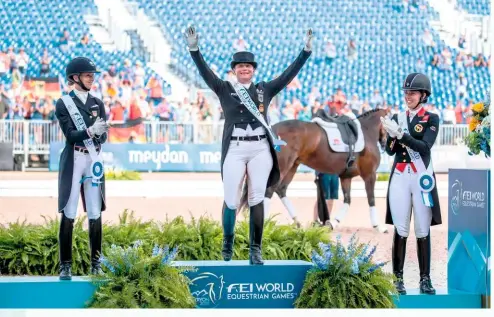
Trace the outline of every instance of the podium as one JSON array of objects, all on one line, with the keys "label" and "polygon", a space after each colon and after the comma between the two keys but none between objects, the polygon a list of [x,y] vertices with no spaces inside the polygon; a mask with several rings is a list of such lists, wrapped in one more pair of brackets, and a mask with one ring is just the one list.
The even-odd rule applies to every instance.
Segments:
[{"label": "podium", "polygon": [[307,271],[312,267],[312,263],[298,260],[268,260],[261,266],[249,265],[248,261],[234,260],[229,262],[221,261],[177,261],[172,265],[179,266],[194,266],[198,271],[185,273],[192,282],[190,289],[197,302],[197,308],[293,308],[294,303],[301,291]]},{"label": "podium", "polygon": [[491,248],[490,243],[491,231],[490,222],[491,218],[490,191],[490,170],[478,169],[449,169],[448,219],[448,290],[459,291],[482,295],[485,299],[490,297],[490,266]]}]

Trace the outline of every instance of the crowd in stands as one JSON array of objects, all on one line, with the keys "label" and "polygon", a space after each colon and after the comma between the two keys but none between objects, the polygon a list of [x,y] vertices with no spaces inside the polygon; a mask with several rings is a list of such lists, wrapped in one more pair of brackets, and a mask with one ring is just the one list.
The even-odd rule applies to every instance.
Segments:
[{"label": "crowd in stands", "polygon": [[[98,76],[90,92],[104,101],[108,120],[119,122],[141,118],[147,121],[158,121],[187,123],[206,122],[221,122],[223,117],[220,108],[200,92],[192,100],[186,95],[181,101],[168,100],[162,80],[155,75],[146,80],[143,65],[138,60],[133,66],[129,60],[125,60],[122,65],[112,64]],[[68,93],[72,88],[62,78],[58,95],[49,94],[37,95],[31,91],[26,91],[22,84],[23,77],[30,62],[30,56],[21,48],[10,47],[0,53],[0,81],[5,76],[11,77],[9,84],[0,83],[0,118],[8,120],[44,120],[55,121],[55,103],[61,93]],[[369,100],[362,100],[356,93],[350,96],[345,93],[343,88],[337,87],[333,95],[324,97],[315,85],[305,101],[293,97],[291,101],[275,99],[268,112],[271,124],[287,119],[311,120],[312,116],[318,109],[323,108],[332,114],[340,115],[349,112],[357,115],[377,107],[390,107],[392,113],[403,109],[403,105],[387,104],[386,98],[377,88]],[[455,69],[460,71],[454,87],[457,99],[456,104],[436,105],[432,103],[427,105],[428,110],[438,113],[444,124],[460,124],[469,123],[468,114],[475,101],[468,98],[468,84],[462,69],[470,67],[490,67],[490,56],[486,57],[481,54],[474,57],[461,51],[454,57],[446,47],[440,54],[435,54],[430,64],[447,72],[455,63]],[[63,30],[59,39],[59,50],[67,50],[71,47],[89,45],[90,37],[85,33],[78,42],[71,41],[68,30]],[[39,62],[39,77],[49,76],[51,57],[46,47]],[[436,44],[427,29],[423,36],[424,44],[433,51]],[[241,36],[233,45],[235,50],[248,49],[248,44]],[[296,77],[286,88],[287,91],[295,91],[303,86]],[[223,76],[217,75],[231,81],[235,80],[234,72],[230,71]],[[423,71],[425,62],[418,60],[415,71]],[[331,58],[331,41],[326,48],[328,58]],[[351,40],[348,45],[350,59],[352,46]],[[217,72],[217,68],[212,64],[213,71]],[[459,46],[463,45],[460,37]]]},{"label": "crowd in stands", "polygon": [[[93,85],[91,93],[104,101],[108,120],[119,122],[141,118],[148,121],[158,121],[187,123],[204,122],[216,122],[223,119],[221,110],[199,91],[194,101],[186,97],[180,102],[167,100],[161,80],[153,75],[146,83],[143,76],[142,65],[138,62],[132,66],[127,60],[121,68],[113,65],[99,76]],[[313,113],[322,108],[334,115],[340,115],[349,112],[358,115],[377,107],[390,107],[392,113],[400,111],[404,106],[387,104],[386,99],[377,88],[374,92],[370,100],[361,100],[358,95],[347,96],[342,88],[337,88],[334,94],[328,97],[322,96],[317,87],[313,87],[311,92],[306,100],[293,99],[284,101],[280,104],[277,99],[271,105],[268,113],[271,124],[284,120],[295,119],[310,121]],[[0,84],[0,119],[27,120],[56,120],[55,109],[56,95],[36,96],[31,92],[25,93],[15,85]],[[461,124],[468,123],[468,113],[475,101],[466,98],[467,84],[465,77],[460,73],[456,89],[459,97],[456,105],[450,104],[444,107],[431,103],[427,105],[428,110],[438,113],[443,124]],[[22,62],[13,67],[9,65],[5,66],[10,72],[21,71]],[[286,89],[295,90],[299,86],[296,78]],[[61,91],[68,92],[73,88],[62,83]],[[234,77],[230,72],[225,79],[234,81]],[[219,111],[219,115],[215,116],[215,111]],[[18,57],[22,53],[20,49]]]}]

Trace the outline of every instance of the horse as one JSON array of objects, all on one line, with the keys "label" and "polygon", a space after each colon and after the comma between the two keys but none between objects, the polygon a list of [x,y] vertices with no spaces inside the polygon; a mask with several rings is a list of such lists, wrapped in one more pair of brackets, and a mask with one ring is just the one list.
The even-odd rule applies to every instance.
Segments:
[{"label": "horse", "polygon": [[[387,134],[381,123],[380,118],[388,115],[389,109],[376,108],[347,121],[358,120],[361,128],[364,140],[364,145],[362,150],[355,154],[355,161],[348,167],[350,152],[335,152],[329,145],[327,133],[319,123],[296,120],[288,120],[279,122],[272,126],[274,133],[287,143],[277,154],[280,171],[280,179],[277,184],[266,189],[265,199],[271,199],[275,191],[280,198],[286,197],[286,190],[293,179],[300,164],[304,165],[322,173],[335,174],[339,175],[344,198],[344,204],[335,218],[330,221],[331,227],[336,228],[346,215],[350,207],[351,201],[351,179],[359,175],[364,181],[368,204],[370,209],[370,218],[372,227],[380,233],[387,233],[387,229],[379,223],[375,202],[374,191],[378,168],[381,160],[381,151],[378,145],[385,149]],[[239,205],[238,211],[247,207],[248,183],[247,178],[244,183]],[[340,125],[347,124],[345,119],[334,119],[328,119]]]}]

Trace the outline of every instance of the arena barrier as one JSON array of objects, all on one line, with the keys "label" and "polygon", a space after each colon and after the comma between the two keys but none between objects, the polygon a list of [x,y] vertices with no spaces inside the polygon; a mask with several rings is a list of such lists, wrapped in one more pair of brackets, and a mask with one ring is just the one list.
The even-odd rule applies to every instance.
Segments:
[{"label": "arena barrier", "polygon": [[[117,167],[124,170],[147,172],[220,172],[221,148],[220,143],[210,144],[170,144],[148,143],[144,144],[134,143],[121,143],[115,144],[109,143],[103,145],[103,159],[106,167]],[[466,149],[462,146],[435,146],[432,150],[434,169],[437,173],[447,173],[450,168],[464,168],[468,166],[487,167],[491,164],[483,158],[468,155]],[[58,171],[60,154],[64,146],[63,142],[54,142],[50,144],[49,171]],[[389,172],[394,158],[382,152],[380,165],[377,171],[384,173]],[[297,172],[314,172],[311,168],[301,165]]]}]

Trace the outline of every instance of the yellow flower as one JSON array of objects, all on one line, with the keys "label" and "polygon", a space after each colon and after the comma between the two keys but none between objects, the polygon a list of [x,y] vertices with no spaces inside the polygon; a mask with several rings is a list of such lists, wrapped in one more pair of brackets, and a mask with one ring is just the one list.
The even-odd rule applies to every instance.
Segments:
[{"label": "yellow flower", "polygon": [[484,109],[484,104],[480,102],[481,103],[477,103],[472,106],[472,110],[477,113],[481,113]]},{"label": "yellow flower", "polygon": [[475,130],[479,123],[479,121],[474,117],[472,117],[470,122],[469,125],[469,129],[470,131],[474,131]]}]

